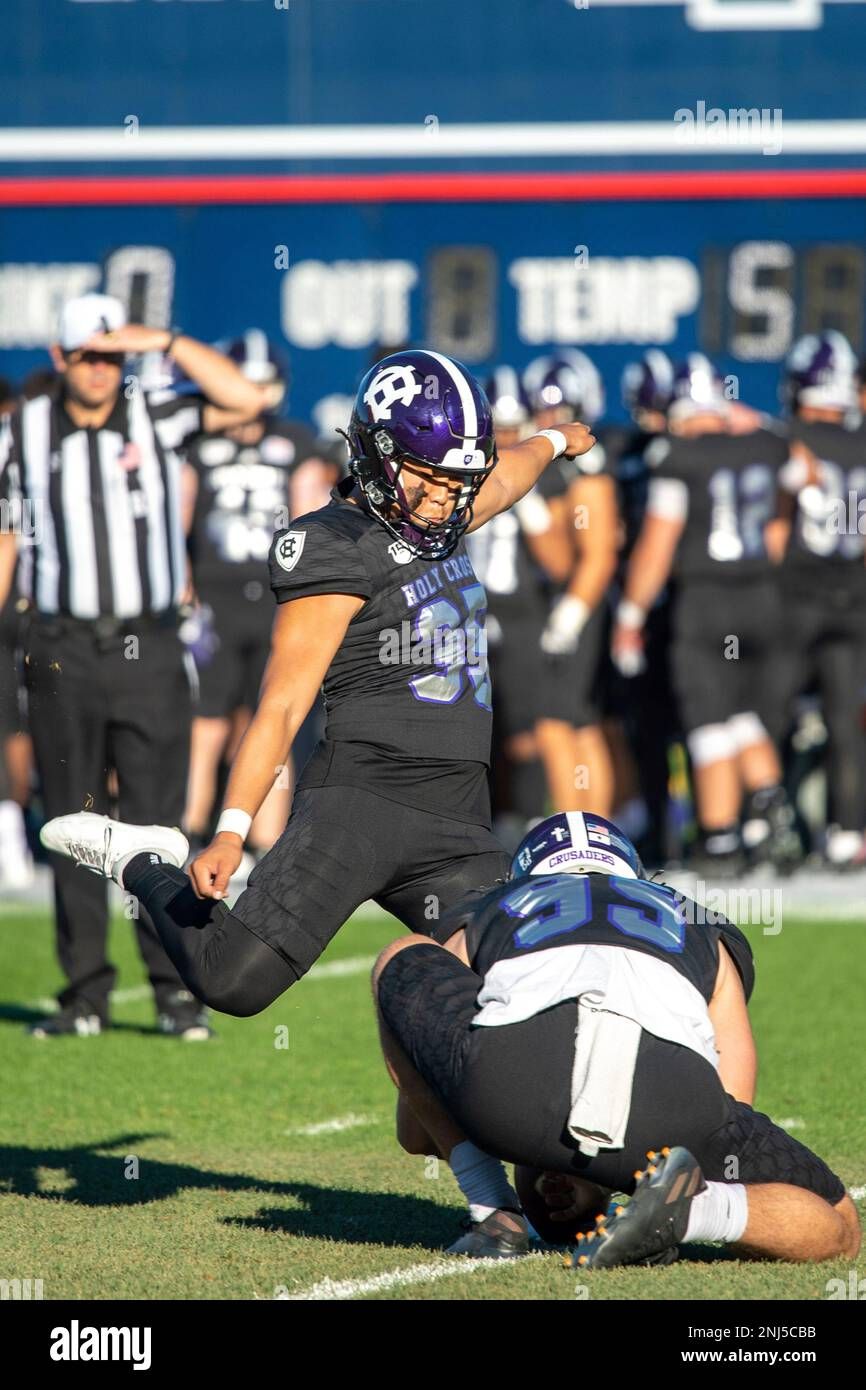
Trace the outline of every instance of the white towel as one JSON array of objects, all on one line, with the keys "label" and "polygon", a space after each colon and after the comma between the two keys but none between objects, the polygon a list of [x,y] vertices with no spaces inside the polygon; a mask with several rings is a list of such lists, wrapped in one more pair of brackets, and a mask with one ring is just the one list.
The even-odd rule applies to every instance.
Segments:
[{"label": "white towel", "polygon": [[603,1008],[604,995],[598,992],[583,993],[579,998],[568,1132],[579,1142],[579,1151],[588,1156],[595,1156],[600,1149],[623,1149],[630,1110],[634,1073],[642,1029],[636,1020]]}]

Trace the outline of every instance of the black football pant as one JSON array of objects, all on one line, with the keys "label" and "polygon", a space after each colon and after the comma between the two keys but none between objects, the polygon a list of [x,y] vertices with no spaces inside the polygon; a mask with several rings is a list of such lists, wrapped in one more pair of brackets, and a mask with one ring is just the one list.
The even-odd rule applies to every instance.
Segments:
[{"label": "black football pant", "polygon": [[782,667],[786,698],[784,706],[789,712],[791,703],[813,680],[817,681],[828,735],[827,779],[830,802],[830,819],[846,830],[863,830],[866,811],[866,741],[862,726],[863,682],[866,671],[866,594],[832,593],[809,597],[797,593],[786,597],[785,643]]},{"label": "black football pant", "polygon": [[[108,774],[114,768],[117,776],[119,817],[133,823],[179,824],[184,808],[189,752],[191,698],[181,645],[173,627],[138,627],[131,619],[127,636],[98,638],[93,624],[32,619],[25,640],[29,717],[46,818],[87,810],[109,813]],[[50,855],[54,875],[57,954],[68,983],[59,995],[60,1005],[81,1004],[105,1020],[116,971],[107,958],[108,903],[106,882],[63,856]],[[134,922],[140,951],[160,1010],[184,985],[144,912]]]},{"label": "black football pant", "polygon": [[442,914],[473,889],[490,886],[507,873],[509,860],[488,827],[460,822],[391,801],[357,787],[316,787],[298,790],[285,832],[251,873],[248,886],[230,911],[226,904],[197,898],[185,873],[164,864],[151,864],[148,854],[140,855],[125,868],[124,884],[145,906],[175,967],[192,993],[215,1009],[242,1017],[262,1011],[310,968],[345,921],[368,899],[373,899],[413,931],[429,935]]}]

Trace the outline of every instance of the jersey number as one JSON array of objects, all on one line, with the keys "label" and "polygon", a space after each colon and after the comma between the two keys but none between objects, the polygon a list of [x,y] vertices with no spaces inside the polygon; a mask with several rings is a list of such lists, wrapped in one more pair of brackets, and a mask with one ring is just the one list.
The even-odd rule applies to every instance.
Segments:
[{"label": "jersey number", "polygon": [[713,473],[708,484],[712,504],[708,551],[711,558],[721,562],[737,561],[744,558],[753,558],[765,554],[764,529],[774,512],[774,486],[772,472],[766,464],[757,463],[746,467],[739,476],[734,470],[723,468]]},{"label": "jersey number", "polygon": [[[593,918],[590,881],[587,877],[559,875],[554,882],[541,880],[522,884],[504,897],[501,904],[511,916],[525,920],[514,934],[514,944],[520,949],[528,949],[557,936],[585,927]],[[685,923],[674,893],[669,887],[611,875],[606,881],[623,901],[607,905],[607,922],[622,934],[653,945],[668,953],[682,952],[685,936]]]},{"label": "jersey number", "polygon": [[448,600],[441,599],[420,609],[413,630],[413,639],[422,639],[433,644],[436,657],[442,654],[444,659],[436,662],[436,672],[412,678],[409,682],[413,695],[421,701],[451,705],[464,693],[467,675],[476,703],[486,710],[492,709],[492,689],[488,672],[484,620],[486,612],[486,595],[482,585],[477,583],[459,590],[466,612],[465,622],[456,606]]}]

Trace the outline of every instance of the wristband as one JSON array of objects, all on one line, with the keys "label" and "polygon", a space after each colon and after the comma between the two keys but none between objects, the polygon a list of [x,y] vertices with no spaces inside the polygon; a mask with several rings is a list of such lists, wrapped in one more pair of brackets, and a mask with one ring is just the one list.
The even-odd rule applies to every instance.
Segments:
[{"label": "wristband", "polygon": [[554,449],[553,460],[564,454],[568,446],[568,442],[566,436],[560,431],[556,429],[544,429],[536,433],[535,437],[544,438],[550,442]]},{"label": "wristband", "polygon": [[230,807],[222,812],[216,826],[216,834],[226,832],[236,834],[243,840],[245,840],[251,826],[253,818],[245,811]]},{"label": "wristband", "polygon": [[633,601],[623,598],[616,609],[616,622],[626,628],[638,630],[644,626],[647,614],[645,609]]},{"label": "wristband", "polygon": [[163,352],[163,357],[170,357],[172,352],[173,347],[178,337],[182,336],[181,331],[178,329],[166,330],[171,332],[168,343]]}]

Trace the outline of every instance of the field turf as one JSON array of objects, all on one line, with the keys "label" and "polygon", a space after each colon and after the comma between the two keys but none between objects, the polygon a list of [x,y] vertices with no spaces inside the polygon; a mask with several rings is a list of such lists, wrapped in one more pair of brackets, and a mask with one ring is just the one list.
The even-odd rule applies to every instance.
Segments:
[{"label": "field turf", "polygon": [[[30,1040],[23,1030],[58,984],[50,923],[44,912],[7,909],[0,914],[0,1278],[42,1278],[45,1299],[271,1299],[275,1297],[426,1299],[823,1299],[831,1277],[849,1278],[850,1261],[804,1266],[736,1262],[716,1247],[692,1247],[681,1262],[665,1269],[610,1271],[575,1277],[554,1253],[512,1263],[469,1263],[439,1253],[455,1237],[461,1212],[459,1194],[446,1166],[400,1153],[393,1138],[393,1090],[379,1058],[369,988],[369,963],[397,930],[389,917],[359,914],[344,928],[315,972],[261,1015],[244,1021],[216,1015],[217,1041],[188,1045],[158,1035],[129,924],[119,917],[112,927],[112,955],[120,969],[112,1030],[96,1039]],[[860,925],[787,920],[778,936],[750,930],[759,975],[752,1011],[761,1062],[758,1105],[824,1157],[866,1208],[866,1073],[864,1062],[866,954]]]}]

